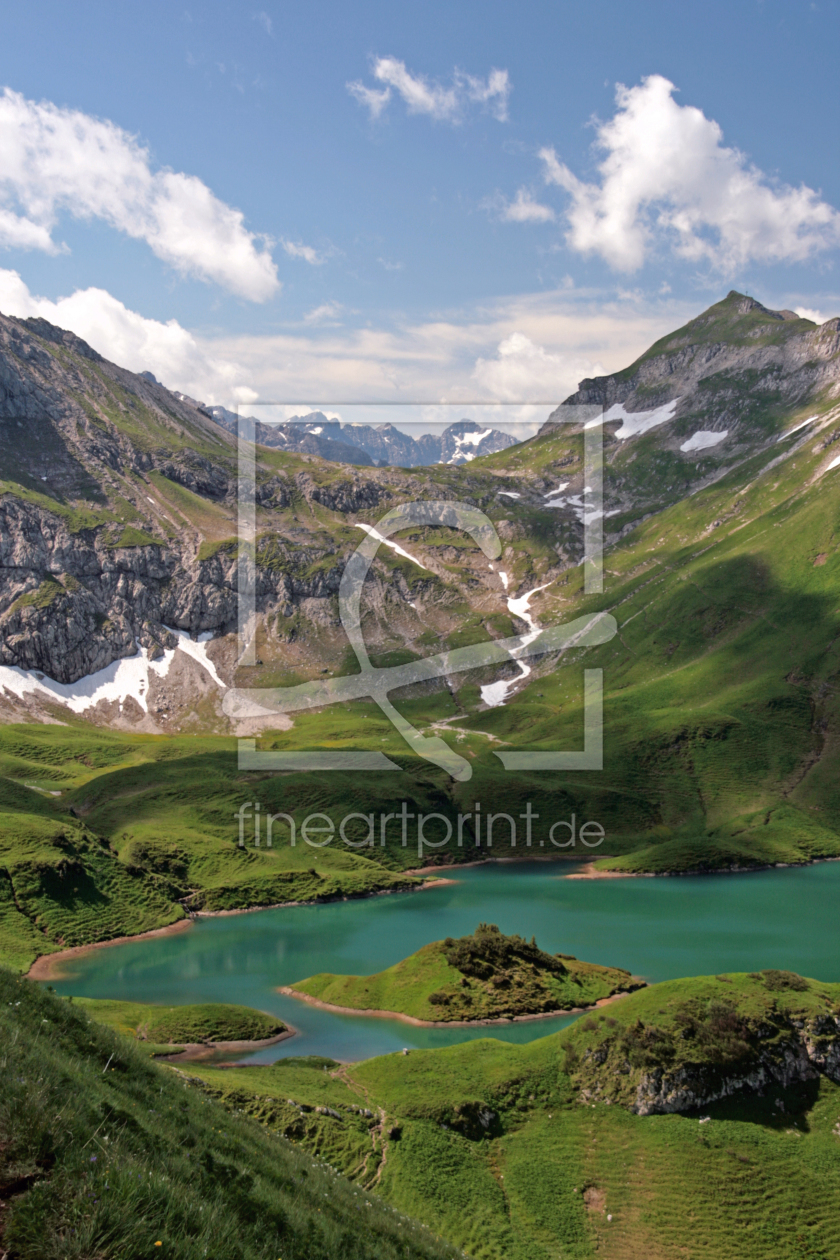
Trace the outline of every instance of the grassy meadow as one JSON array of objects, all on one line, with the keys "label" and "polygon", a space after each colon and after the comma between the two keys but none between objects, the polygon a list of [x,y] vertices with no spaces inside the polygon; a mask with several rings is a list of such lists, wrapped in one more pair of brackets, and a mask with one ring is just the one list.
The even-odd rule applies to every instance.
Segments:
[{"label": "grassy meadow", "polygon": [[[707,1071],[738,1073],[744,1069],[743,1047],[720,1013],[720,1005],[737,1008],[754,1066],[765,1047],[764,1027],[780,1028],[783,1021],[840,1015],[840,987],[769,972],[754,976],[705,977],[650,986],[556,1034],[519,1046],[488,1038],[437,1050],[415,1050],[349,1065],[299,1058],[233,1072],[194,1064],[187,1070],[232,1111],[252,1115],[273,1132],[283,1133],[398,1209],[415,1215],[476,1260],[553,1260],[557,1257],[713,1257],[717,1260],[776,1260],[780,1256],[836,1258],[840,1252],[834,1221],[840,1192],[840,1086],[823,1075],[786,1087],[774,1083],[680,1114],[635,1115],[608,1087],[623,1078],[607,1052],[599,1063],[594,1053],[630,1034],[631,1082],[638,1083],[640,1066],[669,1061],[673,1069],[688,1068],[699,1081]],[[694,1020],[695,1036],[674,1040],[673,1030],[685,1031],[687,1018]],[[606,1090],[593,1101],[591,1091],[597,1077]]]}]

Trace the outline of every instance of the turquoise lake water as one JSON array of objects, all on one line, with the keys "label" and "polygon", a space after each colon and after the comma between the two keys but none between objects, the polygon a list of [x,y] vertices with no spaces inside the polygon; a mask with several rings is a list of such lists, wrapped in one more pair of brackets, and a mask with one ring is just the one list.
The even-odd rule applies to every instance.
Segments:
[{"label": "turquoise lake water", "polygon": [[53,984],[60,993],[171,1004],[212,1001],[241,1003],[273,1013],[297,1029],[299,1035],[253,1056],[251,1062],[265,1062],[289,1055],[320,1054],[349,1062],[409,1047],[436,1047],[487,1035],[524,1043],[568,1025],[573,1017],[472,1029],[419,1028],[396,1021],[330,1014],[276,993],[275,989],[321,971],[368,975],[393,964],[432,940],[471,933],[480,921],[496,923],[503,932],[533,936],[545,951],[570,953],[588,961],[621,966],[651,981],[701,974],[781,968],[826,981],[840,981],[840,862],[798,868],[732,875],[604,880],[569,880],[570,864],[492,864],[465,869],[452,876],[458,882],[420,892],[198,920],[185,932],[102,948],[74,960],[66,978]]}]

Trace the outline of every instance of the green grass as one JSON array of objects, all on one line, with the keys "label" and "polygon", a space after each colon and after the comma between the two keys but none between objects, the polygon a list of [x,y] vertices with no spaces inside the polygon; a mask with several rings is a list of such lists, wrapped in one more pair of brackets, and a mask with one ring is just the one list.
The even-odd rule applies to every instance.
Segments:
[{"label": "green grass", "polygon": [[[653,1029],[678,1055],[671,1063],[695,1073],[744,1070],[733,1050],[732,1028],[720,1019],[721,994],[753,1036],[752,1059],[780,1045],[781,1023],[840,1017],[840,988],[773,972],[674,981],[641,990],[560,1032],[522,1046],[486,1039],[437,1050],[414,1050],[344,1066],[296,1060],[288,1065],[228,1072],[192,1064],[189,1074],[204,1081],[212,1096],[325,1158],[363,1186],[372,1186],[397,1208],[415,1215],[468,1254],[487,1260],[555,1260],[557,1256],[670,1259],[679,1255],[714,1256],[716,1260],[775,1260],[782,1255],[836,1258],[840,1253],[833,1222],[840,1190],[840,1086],[825,1076],[785,1087],[771,1082],[760,1095],[749,1090],[684,1114],[635,1115],[612,1051],[604,1046],[632,1033],[631,1055],[650,1055]],[[641,1069],[634,1063],[629,1076],[636,1083]]]},{"label": "green grass", "polygon": [[113,548],[131,548],[162,545],[162,540],[147,531],[131,526],[126,526],[114,539],[109,545]]},{"label": "green grass", "polygon": [[37,590],[21,595],[13,602],[8,611],[14,613],[28,607],[35,608],[41,610],[48,608],[58,599],[65,595],[65,589],[55,578],[48,576],[41,583]]},{"label": "green grass", "polygon": [[0,1246],[17,1260],[82,1260],[88,1256],[140,1260],[159,1255],[187,1260],[374,1260],[435,1260],[456,1254],[433,1234],[357,1188],[245,1116],[230,1114],[177,1072],[154,1065],[128,1040],[88,1018],[86,1011],[0,971],[0,1050],[4,1084],[0,1096],[0,1187],[4,1201]]},{"label": "green grass", "polygon": [[87,530],[94,530],[115,520],[114,514],[108,509],[77,505],[68,505],[50,496],[15,481],[7,480],[0,480],[0,495],[8,494],[22,501],[47,511],[61,518],[71,534],[77,534]]},{"label": "green grass", "polygon": [[274,824],[272,847],[253,848],[251,831],[246,832],[249,847],[240,848],[235,812],[246,801],[260,800],[264,811],[290,813],[300,826],[308,814],[326,809],[338,820],[353,811],[396,812],[406,791],[415,790],[429,813],[442,801],[435,784],[413,784],[407,775],[396,787],[382,779],[374,787],[351,775],[337,775],[326,791],[305,774],[263,777],[238,772],[235,740],[216,737],[163,737],[105,732],[80,723],[68,726],[0,726],[0,958],[10,965],[27,968],[38,954],[162,927],[185,917],[185,908],[208,911],[363,895],[385,889],[413,888],[422,881],[400,873],[416,861],[416,851],[402,848],[393,827],[388,849],[353,849],[338,838],[332,847],[315,850],[297,838],[294,847],[282,818]]},{"label": "green grass", "polygon": [[126,1036],[158,1045],[230,1041],[257,1041],[273,1037],[286,1030],[286,1026],[274,1017],[247,1007],[221,1003],[191,1004],[169,1007],[108,999],[76,998],[92,1018]]},{"label": "green grass", "polygon": [[481,924],[473,936],[434,942],[384,972],[365,977],[320,974],[290,985],[292,990],[327,1003],[365,1011],[387,1011],[425,1020],[446,1022],[513,1017],[588,1006],[615,993],[626,991],[637,984],[626,971],[581,962],[567,955],[550,956],[518,936],[505,936],[493,925]]},{"label": "green grass", "polygon": [[220,553],[224,553],[228,555],[237,555],[239,549],[239,539],[236,537],[214,541],[205,541],[200,544],[198,555],[198,560],[202,562],[213,558]]}]

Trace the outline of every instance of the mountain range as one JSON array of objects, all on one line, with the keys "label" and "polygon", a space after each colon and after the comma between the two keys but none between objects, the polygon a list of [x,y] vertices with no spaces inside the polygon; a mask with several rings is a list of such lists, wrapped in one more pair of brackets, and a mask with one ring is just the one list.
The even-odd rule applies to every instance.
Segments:
[{"label": "mountain range", "polygon": [[[587,381],[549,417],[537,437],[521,444],[465,421],[416,441],[390,426],[341,425],[317,412],[294,425],[258,427],[258,593],[263,659],[305,678],[314,651],[321,669],[340,670],[347,649],[335,597],[344,561],[362,537],[358,530],[404,499],[455,499],[475,504],[495,522],[505,550],[496,569],[453,531],[415,532],[417,563],[383,550],[374,565],[369,634],[378,650],[421,650],[424,640],[494,638],[530,624],[524,608],[511,608],[516,592],[555,583],[583,557],[584,482],[579,404],[604,409],[604,522],[608,544],[632,532],[642,521],[740,469],[785,459],[825,429],[840,391],[840,319],[817,326],[788,312],[771,312],[752,299],[734,293],[655,346],[622,373]],[[236,417],[171,393],[147,373],[136,375],[109,363],[79,338],[42,320],[0,318],[0,664],[39,671],[60,684],[72,684],[142,649],[154,660],[178,647],[178,635],[213,635],[210,651],[227,683],[233,680],[237,582]],[[352,447],[356,451],[383,467],[323,459],[321,444]],[[392,464],[409,447],[443,459],[418,470]],[[130,702],[120,719],[150,721],[147,704],[137,713]]]},{"label": "mountain range", "polygon": [[[466,419],[449,424],[439,433],[424,433],[415,439],[389,423],[376,426],[360,423],[343,423],[328,418],[319,410],[281,422],[269,424],[247,417],[254,424],[256,440],[261,444],[291,452],[311,453],[332,461],[362,465],[412,467],[439,463],[461,464],[516,444],[516,439],[504,432]],[[231,433],[237,434],[239,419],[237,414],[224,407],[195,404],[202,408]]]},{"label": "mountain range", "polygon": [[[609,834],[613,866],[656,870],[803,860],[840,851],[840,795],[835,792],[840,751],[840,715],[835,711],[838,551],[834,523],[840,510],[840,323],[814,324],[733,293],[620,372],[582,385],[531,440],[464,463],[412,468],[359,466],[262,445],[256,447],[256,625],[252,663],[241,660],[237,634],[239,559],[236,438],[198,406],[106,361],[77,337],[40,321],[0,319],[0,710],[5,721],[83,721],[146,734],[264,735],[274,749],[377,747],[408,776],[405,791],[459,808],[480,791],[533,802],[555,815],[597,818]],[[599,646],[556,648],[528,658],[498,646],[495,664],[444,673],[396,690],[391,698],[428,740],[452,741],[471,781],[458,784],[417,756],[375,706],[362,700],[284,715],[233,699],[257,691],[355,674],[359,667],[340,617],[338,591],[346,561],[389,509],[416,501],[469,503],[491,520],[502,550],[494,561],[462,530],[446,525],[411,525],[379,547],[365,583],[361,624],[372,665],[401,667],[429,656],[606,614],[616,619],[617,635]],[[583,775],[523,773],[500,780],[499,751],[581,746],[583,663],[604,670],[604,770]],[[582,563],[586,510],[582,428],[604,407],[604,591],[587,594]],[[341,774],[321,782],[323,800],[348,792]]]}]

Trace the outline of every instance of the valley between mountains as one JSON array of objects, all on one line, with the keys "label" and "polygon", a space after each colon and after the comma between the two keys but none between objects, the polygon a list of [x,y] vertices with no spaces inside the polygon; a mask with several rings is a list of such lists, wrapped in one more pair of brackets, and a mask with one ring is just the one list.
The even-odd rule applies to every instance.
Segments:
[{"label": "valley between mountains", "polygon": [[[2,495],[0,499],[0,650],[4,932],[10,957],[23,967],[39,953],[165,925],[188,914],[416,887],[412,868],[500,854],[514,836],[498,823],[492,853],[476,844],[476,800],[517,820],[530,808],[541,820],[532,845],[553,852],[548,823],[594,821],[604,832],[595,867],[627,873],[735,869],[840,856],[836,677],[838,669],[837,550],[840,324],[816,325],[733,293],[614,377],[584,383],[533,439],[466,463],[412,468],[353,466],[257,445],[256,664],[238,664],[237,442],[206,410],[101,359],[94,349],[42,321],[2,320]],[[379,547],[364,586],[360,625],[373,666],[400,666],[437,652],[485,644],[583,618],[614,617],[618,633],[600,646],[579,646],[444,675],[395,691],[390,700],[425,738],[448,740],[471,776],[459,781],[418,753],[369,698],[274,716],[246,703],[249,692],[353,675],[360,668],[338,613],[338,588],[347,559],[386,511],[415,500],[466,504],[486,514],[502,553],[490,562],[472,536],[448,525],[410,525]],[[604,671],[603,770],[505,773],[498,752],[583,747],[583,668]],[[240,771],[235,736],[253,737],[262,751],[373,749],[395,767],[386,775],[322,774],[274,773]],[[604,591],[584,593],[583,427],[604,408]],[[290,846],[288,824],[278,823],[279,844],[241,847],[244,800],[301,824],[314,808],[334,819],[356,813],[344,844]],[[465,817],[460,846],[426,847],[395,824],[366,844],[367,817],[396,816],[407,799],[419,814]]]},{"label": "valley between mountains", "polygon": [[[319,416],[256,436],[253,540],[240,535],[241,421],[109,362],[73,334],[40,320],[0,317],[0,1047],[8,1088],[0,1105],[0,1243],[11,1258],[205,1253],[221,1238],[227,1255],[268,1259],[472,1256],[486,1260],[695,1255],[770,1260],[780,1255],[839,1256],[834,1225],[840,1190],[840,976],[803,977],[786,964],[645,984],[624,957],[604,958],[595,926],[587,963],[486,923],[457,940],[430,926],[426,943],[360,975],[309,968],[284,990],[328,1010],[403,1016],[429,1028],[588,1010],[570,1026],[518,1043],[488,1037],[346,1062],[311,1053],[287,1016],[217,1001],[141,1004],[125,989],[79,1001],[75,951],[150,933],[198,936],[197,919],[272,906],[284,915],[371,908],[373,893],[416,905],[469,863],[508,859],[576,859],[595,877],[736,873],[840,859],[840,318],[819,325],[734,291],[617,374],[583,382],[528,441],[515,444],[456,423],[437,443],[408,443],[390,426],[361,435]],[[349,560],[392,509],[433,503],[439,518],[383,533],[362,588],[358,622],[372,670],[419,668],[380,705],[369,695],[272,712],[259,697],[305,686],[321,697],[367,668],[348,633],[341,584]],[[538,756],[587,747],[584,671],[601,671],[604,754],[592,769],[540,770]],[[314,770],[289,757],[362,753],[373,768]],[[274,1044],[277,1061],[233,1067],[220,1046]],[[594,425],[603,439],[603,496],[594,508],[586,445]],[[254,572],[250,651],[239,637],[241,583]],[[587,581],[586,544],[603,535],[603,589]],[[456,508],[488,523],[486,534],[457,528]],[[503,757],[527,750],[534,763],[511,772]],[[549,633],[579,626],[567,644]]]}]

